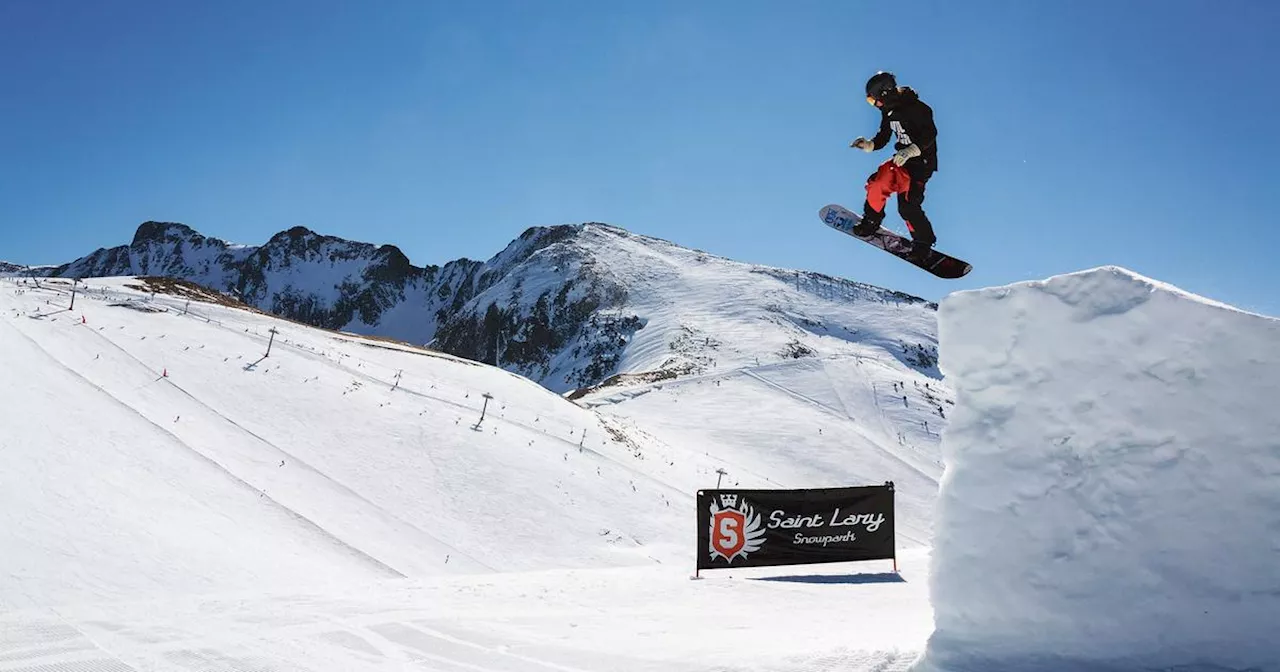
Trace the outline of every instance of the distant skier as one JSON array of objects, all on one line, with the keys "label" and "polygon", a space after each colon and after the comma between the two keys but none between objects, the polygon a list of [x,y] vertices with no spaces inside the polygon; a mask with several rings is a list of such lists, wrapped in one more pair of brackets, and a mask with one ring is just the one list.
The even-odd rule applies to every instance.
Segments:
[{"label": "distant skier", "polygon": [[867,179],[863,221],[853,229],[854,234],[863,237],[871,235],[879,228],[885,216],[884,209],[889,196],[896,193],[898,210],[913,239],[911,257],[922,260],[937,241],[932,226],[922,207],[926,183],[937,169],[936,129],[931,108],[909,87],[899,87],[893,74],[881,71],[871,77],[866,84],[867,102],[881,110],[881,120],[878,132],[871,140],[859,136],[849,146],[870,152],[884,148],[892,135],[896,135],[895,154]]}]

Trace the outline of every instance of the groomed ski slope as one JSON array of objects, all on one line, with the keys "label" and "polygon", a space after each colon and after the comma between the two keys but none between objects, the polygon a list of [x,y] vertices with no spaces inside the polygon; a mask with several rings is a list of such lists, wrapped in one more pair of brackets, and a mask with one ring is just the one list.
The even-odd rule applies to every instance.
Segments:
[{"label": "groomed ski slope", "polygon": [[24,607],[86,598],[105,599],[165,593],[179,586],[188,591],[212,590],[224,585],[272,585],[302,575],[320,584],[399,575],[393,569],[325,532],[190,446],[174,428],[185,410],[187,426],[201,432],[211,422],[189,408],[177,408],[169,422],[138,412],[115,393],[146,407],[156,375],[140,366],[126,367],[125,375],[101,381],[105,389],[62,361],[91,361],[98,367],[115,367],[121,357],[109,351],[105,360],[73,347],[52,346],[56,356],[15,325],[11,315],[0,323],[0,369],[5,372],[3,469],[0,473],[0,536],[4,580],[0,582],[0,608]]},{"label": "groomed ski slope", "polygon": [[[326,575],[372,578],[573,567],[599,567],[673,561],[684,555],[673,542],[686,512],[670,503],[689,496],[661,478],[661,470],[640,462],[598,424],[594,415],[502,370],[307,328],[249,312],[129,291],[127,279],[81,288],[75,312],[62,310],[70,296],[29,288],[4,312],[4,358],[16,374],[5,388],[7,492],[24,491],[5,513],[62,508],[38,505],[45,493],[83,493],[69,515],[57,525],[5,526],[4,535],[28,528],[35,538],[13,537],[8,545],[29,546],[30,562],[44,569],[50,585],[36,591],[42,598],[116,596],[111,586],[123,578],[111,564],[85,564],[62,550],[98,533],[110,547],[92,549],[94,558],[149,552],[148,544],[198,556],[210,515],[236,527],[248,524],[258,509],[270,513],[259,535],[283,540],[265,545],[254,536],[222,550],[223,561],[198,564],[209,572],[171,571],[178,555],[136,567],[162,592],[257,586],[256,574],[218,576],[215,567],[261,564],[272,580],[313,586],[314,574],[269,553],[271,547],[295,548],[298,535],[329,548]],[[129,525],[164,502],[146,501],[154,487],[188,492],[193,517],[184,520],[176,508],[173,529],[138,539],[110,528],[113,520]],[[50,445],[66,453],[76,484],[63,473],[35,460],[50,459]],[[70,582],[49,567],[74,561],[84,580]],[[484,422],[476,429],[486,393],[493,395]],[[0,588],[0,602],[18,601],[9,585]],[[244,502],[238,516],[222,508],[224,501]],[[127,464],[98,463],[98,455],[117,456]],[[264,358],[272,327],[278,329],[269,358]],[[45,478],[59,489],[35,485]]]},{"label": "groomed ski slope", "polygon": [[[1,387],[0,542],[0,669],[80,670],[303,669],[550,670],[902,669],[923,644],[929,620],[923,580],[927,548],[904,548],[899,576],[889,575],[890,563],[714,574],[691,582],[695,536],[692,493],[728,470],[742,487],[801,487],[829,482],[909,481],[915,466],[875,456],[889,473],[864,468],[856,450],[846,462],[770,474],[785,450],[829,456],[835,445],[852,445],[836,431],[798,438],[789,445],[750,440],[751,414],[741,415],[743,433],[712,440],[662,431],[673,443],[565,400],[525,379],[497,369],[388,342],[322,331],[245,310],[141,291],[133,278],[79,282],[74,310],[69,310],[71,284],[62,281],[0,282],[0,359],[8,383]],[[805,384],[765,368],[722,383],[719,416],[769,389],[765,404],[791,404]],[[879,610],[881,623],[869,629],[852,603]],[[760,473],[738,473],[742,463],[759,463]],[[485,392],[493,395],[478,428]],[[758,387],[770,375],[781,384]]]},{"label": "groomed ski slope", "polygon": [[852,575],[848,568],[773,572],[770,579],[723,575],[697,580],[661,567],[492,574],[488,576],[379,581],[298,591],[245,591],[209,596],[67,605],[52,609],[0,613],[0,669],[15,672],[233,671],[476,672],[903,672],[909,669],[930,629],[925,576],[926,556],[912,551],[902,558],[900,576],[888,573],[887,563],[869,563]]},{"label": "groomed ski slope", "polygon": [[1040,281],[951,295],[940,305],[941,366],[957,393],[957,407],[943,445],[948,467],[940,492],[931,589],[937,627],[929,646],[930,671],[1057,672],[1067,670],[1280,671],[1280,667],[1280,429],[1280,320],[1231,308],[1119,268],[1104,267]]}]

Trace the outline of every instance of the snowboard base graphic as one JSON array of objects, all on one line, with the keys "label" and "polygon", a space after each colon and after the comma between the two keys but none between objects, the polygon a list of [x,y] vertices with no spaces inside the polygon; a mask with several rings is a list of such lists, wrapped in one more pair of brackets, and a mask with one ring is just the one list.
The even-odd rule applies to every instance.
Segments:
[{"label": "snowboard base graphic", "polygon": [[838,204],[828,204],[819,211],[819,218],[830,227],[853,238],[885,251],[942,279],[957,279],[966,275],[973,267],[967,262],[935,249],[922,261],[913,260],[908,256],[912,246],[911,240],[881,226],[877,231],[866,237],[861,237],[854,234],[853,229],[862,219],[860,215]]}]

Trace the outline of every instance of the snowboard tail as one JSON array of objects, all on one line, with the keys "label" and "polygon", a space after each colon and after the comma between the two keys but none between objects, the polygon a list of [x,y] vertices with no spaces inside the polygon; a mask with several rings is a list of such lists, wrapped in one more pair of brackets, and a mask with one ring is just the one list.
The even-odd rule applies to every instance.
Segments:
[{"label": "snowboard tail", "polygon": [[913,260],[909,255],[912,246],[911,239],[881,226],[877,231],[865,237],[854,235],[853,228],[863,220],[860,215],[838,204],[830,204],[823,207],[819,212],[820,219],[831,228],[885,251],[942,279],[957,279],[966,275],[973,267],[967,262],[935,249],[931,250],[929,256],[922,260]]}]

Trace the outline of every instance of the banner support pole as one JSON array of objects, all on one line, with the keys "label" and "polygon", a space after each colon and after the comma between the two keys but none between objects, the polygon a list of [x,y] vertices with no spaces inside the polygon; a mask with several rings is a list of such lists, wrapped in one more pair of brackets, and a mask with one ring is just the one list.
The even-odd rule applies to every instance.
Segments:
[{"label": "banner support pole", "polygon": [[[898,575],[899,571],[896,555],[896,542],[897,536],[895,532],[892,539],[893,549],[893,572]],[[891,498],[896,499],[896,490],[892,481],[886,481],[885,484],[889,489],[891,493]],[[896,514],[896,507],[893,508]]]},{"label": "banner support pole", "polygon": [[[695,572],[694,579],[700,579],[700,563],[698,559],[698,551],[695,550],[694,558],[695,564]],[[695,503],[705,493],[702,489],[695,492]],[[702,546],[695,544],[696,549]]]}]

